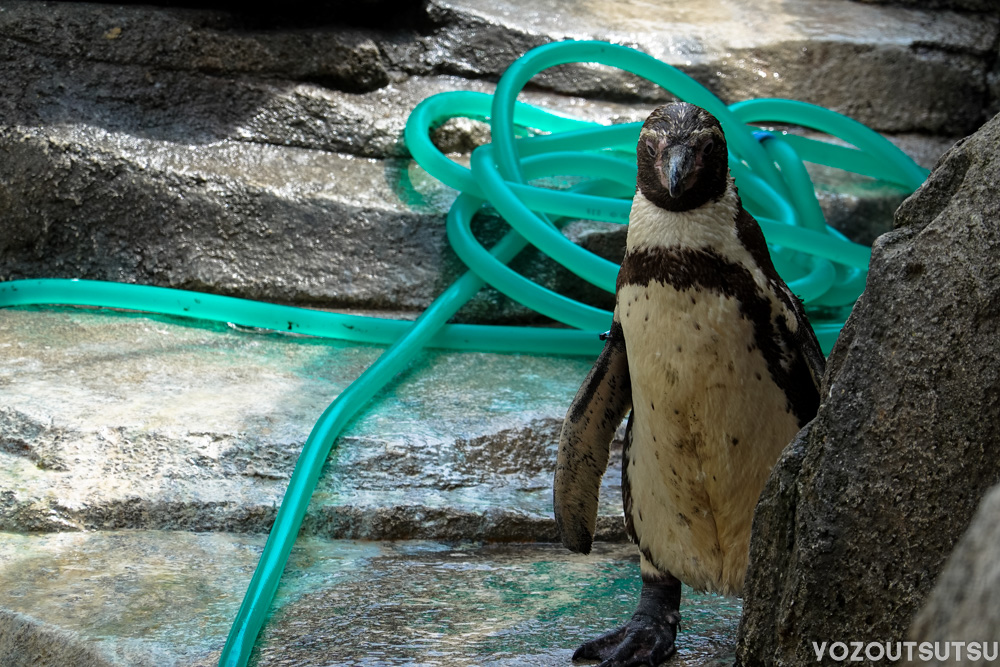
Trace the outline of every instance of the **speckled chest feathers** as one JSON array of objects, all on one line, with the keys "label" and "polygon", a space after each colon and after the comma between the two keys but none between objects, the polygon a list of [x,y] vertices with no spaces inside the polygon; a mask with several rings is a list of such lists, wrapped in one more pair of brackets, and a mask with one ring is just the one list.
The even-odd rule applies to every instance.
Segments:
[{"label": "speckled chest feathers", "polygon": [[688,211],[667,211],[637,192],[630,222],[626,255],[618,278],[616,318],[624,335],[632,393],[632,410],[623,474],[626,527],[643,554],[644,567],[668,571],[691,586],[733,593],[740,592],[745,572],[752,512],[771,467],[786,444],[816,412],[818,376],[801,353],[800,340],[808,327],[799,303],[775,273],[756,223],[744,210],[730,178],[722,195]]}]

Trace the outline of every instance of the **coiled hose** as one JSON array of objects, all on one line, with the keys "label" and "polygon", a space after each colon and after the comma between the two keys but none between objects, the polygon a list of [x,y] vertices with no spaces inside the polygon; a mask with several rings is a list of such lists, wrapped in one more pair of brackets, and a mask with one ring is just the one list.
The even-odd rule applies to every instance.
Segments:
[{"label": "coiled hose", "polygon": [[[391,346],[322,413],[303,447],[256,570],[220,658],[220,667],[245,666],[266,616],[323,465],[343,427],[425,346],[510,352],[594,355],[602,347],[597,335],[610,326],[611,313],[561,296],[517,274],[505,265],[529,242],[591,284],[613,293],[618,266],[567,241],[557,227],[563,221],[582,218],[626,224],[635,183],[634,151],[640,124],[604,126],[559,115],[515,101],[520,90],[538,72],[563,63],[592,62],[628,70],[713,113],[723,125],[730,151],[729,162],[745,205],[761,224],[778,270],[812,312],[844,312],[863,290],[870,252],[826,226],[802,160],[829,165],[916,189],[928,174],[887,140],[859,123],[831,111],[805,103],[775,99],[745,101],[728,107],[687,75],[641,52],[600,41],[568,41],[535,48],[509,67],[492,96],[467,92],[443,93],[424,100],[409,116],[404,137],[415,160],[432,175],[461,192],[447,218],[448,239],[469,269],[413,323],[323,312],[172,289],[81,280],[23,280],[0,283],[0,306],[63,304],[126,308]],[[445,324],[485,284],[571,328],[563,329]],[[450,117],[490,118],[493,143],[474,150],[470,170],[451,161],[431,144],[429,131]],[[470,232],[471,219],[488,201],[513,228],[488,251]],[[837,136],[855,147],[847,147],[796,136],[756,131],[749,123],[791,123]],[[579,185],[560,191],[530,185],[529,180],[546,176],[581,176]],[[823,348],[828,350],[842,326],[842,320],[813,320]],[[533,128],[546,134],[516,139],[514,126]]]}]

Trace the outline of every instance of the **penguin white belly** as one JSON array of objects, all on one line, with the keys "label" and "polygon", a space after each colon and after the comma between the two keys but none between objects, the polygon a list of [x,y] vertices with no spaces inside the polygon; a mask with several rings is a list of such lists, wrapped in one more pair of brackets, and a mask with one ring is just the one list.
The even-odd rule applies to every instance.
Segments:
[{"label": "penguin white belly", "polygon": [[625,338],[632,387],[633,421],[626,471],[631,501],[629,511],[641,552],[660,570],[666,570],[693,587],[733,594],[741,592],[747,564],[749,537],[753,511],[772,465],[799,428],[784,393],[771,378],[765,359],[755,345],[753,324],[741,315],[739,301],[714,291],[694,288],[680,290],[655,280],[645,285],[624,285],[618,291],[618,310]]}]

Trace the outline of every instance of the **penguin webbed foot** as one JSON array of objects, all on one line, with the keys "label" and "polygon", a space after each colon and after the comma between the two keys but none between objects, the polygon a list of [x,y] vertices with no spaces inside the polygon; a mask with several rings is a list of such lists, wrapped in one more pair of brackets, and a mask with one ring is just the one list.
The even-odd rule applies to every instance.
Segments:
[{"label": "penguin webbed foot", "polygon": [[573,661],[601,660],[599,667],[636,667],[641,665],[656,667],[676,653],[675,642],[676,634],[680,619],[679,606],[681,585],[678,580],[668,575],[667,580],[654,582],[644,581],[639,604],[631,619],[623,626],[582,645],[574,652]]},{"label": "penguin webbed foot", "polygon": [[590,660],[601,660],[599,667],[630,667],[642,665],[656,667],[665,661],[675,653],[675,640],[677,624],[675,615],[673,622],[637,614],[625,625],[579,647],[573,655],[573,661]]}]

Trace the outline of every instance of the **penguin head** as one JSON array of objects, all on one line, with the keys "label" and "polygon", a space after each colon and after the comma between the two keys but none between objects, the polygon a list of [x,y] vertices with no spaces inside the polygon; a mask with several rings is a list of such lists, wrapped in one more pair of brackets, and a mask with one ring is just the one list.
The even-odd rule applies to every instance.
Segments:
[{"label": "penguin head", "polygon": [[712,114],[693,104],[679,102],[664,105],[654,110],[646,120],[641,130],[637,150],[638,171],[637,186],[644,196],[659,207],[673,211],[690,210],[722,196],[726,189],[728,178],[727,145],[720,123]]}]

